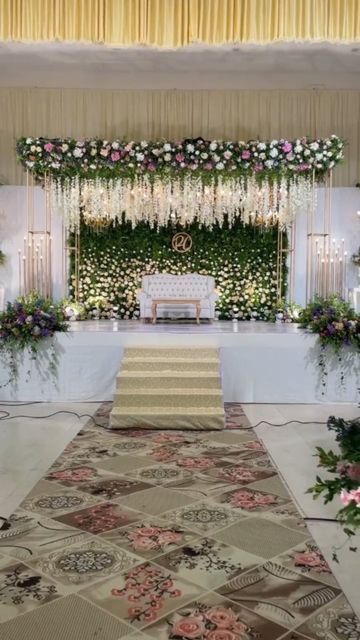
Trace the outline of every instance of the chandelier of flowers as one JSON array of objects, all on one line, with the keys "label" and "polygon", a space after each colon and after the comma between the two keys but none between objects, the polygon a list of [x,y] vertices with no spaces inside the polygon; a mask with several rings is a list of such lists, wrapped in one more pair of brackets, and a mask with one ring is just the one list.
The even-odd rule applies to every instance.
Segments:
[{"label": "chandelier of flowers", "polygon": [[184,226],[195,221],[207,227],[223,223],[225,215],[230,225],[239,216],[246,223],[271,227],[278,222],[284,226],[290,225],[299,209],[306,209],[310,202],[313,182],[320,180],[344,158],[344,141],[333,135],[325,139],[310,140],[303,138],[292,141],[284,140],[238,142],[206,141],[201,138],[176,142],[125,142],[96,139],[80,141],[72,139],[21,138],[17,144],[17,154],[24,167],[40,181],[48,175],[51,207],[63,214],[66,225],[71,229],[78,228],[82,214],[84,221],[98,228],[126,220],[134,226],[141,222],[147,222],[151,227],[167,225],[173,219]]}]

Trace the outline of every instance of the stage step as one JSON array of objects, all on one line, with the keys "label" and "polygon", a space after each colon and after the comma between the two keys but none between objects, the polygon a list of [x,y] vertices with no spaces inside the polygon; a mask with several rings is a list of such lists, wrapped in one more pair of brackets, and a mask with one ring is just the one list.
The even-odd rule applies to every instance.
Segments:
[{"label": "stage step", "polygon": [[163,347],[158,349],[152,348],[126,348],[124,352],[124,357],[128,359],[137,360],[137,359],[142,360],[146,359],[155,360],[161,360],[169,357],[173,360],[192,360],[190,361],[199,360],[213,360],[218,361],[218,357],[217,350],[213,349],[197,348],[190,349],[170,348]]},{"label": "stage step", "polygon": [[115,394],[114,399],[116,406],[141,408],[162,406],[165,407],[181,407],[185,406],[192,407],[222,407],[223,403],[222,396],[222,391],[219,389],[206,389],[193,388],[189,389],[167,389],[165,395],[162,389],[121,390]]},{"label": "stage step", "polygon": [[114,398],[114,404],[110,418],[110,428],[126,429],[126,428],[211,430],[224,428],[224,413],[219,366],[219,353],[217,349],[176,348],[148,349],[125,349],[121,370],[116,380],[117,388]]},{"label": "stage step", "polygon": [[117,389],[128,390],[138,389],[142,390],[147,389],[155,389],[166,390],[166,392],[171,389],[190,389],[194,388],[209,389],[221,389],[221,382],[218,372],[202,372],[199,374],[196,372],[172,372],[168,374],[161,372],[143,372],[126,371],[119,373],[116,379]]},{"label": "stage step", "polygon": [[172,429],[185,430],[219,430],[224,428],[224,412],[223,407],[188,408],[180,407],[153,407],[145,409],[143,407],[136,411],[129,411],[129,407],[118,406],[114,406],[111,415],[111,420],[110,424],[111,428],[117,428],[121,429],[132,428],[157,429],[166,430]]},{"label": "stage step", "polygon": [[190,359],[182,360],[177,359],[173,360],[169,357],[153,360],[149,358],[139,359],[132,359],[127,357],[123,359],[122,369],[125,373],[126,371],[155,372],[192,371],[201,372],[205,371],[218,372],[218,360],[212,359],[204,359],[192,361]]}]

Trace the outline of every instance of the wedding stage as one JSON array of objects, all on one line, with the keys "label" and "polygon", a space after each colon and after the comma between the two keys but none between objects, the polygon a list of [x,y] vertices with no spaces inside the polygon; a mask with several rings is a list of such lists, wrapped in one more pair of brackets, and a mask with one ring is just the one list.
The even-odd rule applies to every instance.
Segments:
[{"label": "wedding stage", "polygon": [[[341,366],[345,375],[344,385],[340,384],[341,368],[336,357],[328,354],[328,371],[326,388],[322,390],[319,364],[319,349],[317,345],[317,336],[304,332],[294,324],[276,324],[261,322],[215,322],[198,325],[191,323],[159,323],[155,325],[134,321],[91,320],[71,323],[69,333],[56,335],[56,349],[59,356],[57,380],[56,385],[52,379],[41,380],[37,369],[38,363],[31,362],[26,355],[22,364],[16,387],[6,386],[0,389],[0,400],[67,402],[112,400],[115,390],[115,380],[120,367],[125,347],[178,347],[218,348],[220,352],[223,396],[225,402],[262,403],[329,403],[356,402],[359,383],[359,371],[353,371],[357,358],[352,358],[353,365],[347,365],[345,355]],[[5,381],[6,371],[0,373],[0,385]]]}]

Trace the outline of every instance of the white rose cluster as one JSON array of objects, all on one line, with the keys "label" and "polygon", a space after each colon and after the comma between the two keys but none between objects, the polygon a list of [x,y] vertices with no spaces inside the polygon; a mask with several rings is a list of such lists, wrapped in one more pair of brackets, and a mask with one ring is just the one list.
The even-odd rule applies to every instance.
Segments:
[{"label": "white rose cluster", "polygon": [[143,274],[164,272],[178,274],[193,272],[212,275],[215,279],[220,296],[217,306],[218,314],[221,319],[247,320],[252,319],[269,320],[277,301],[276,249],[274,245],[264,246],[260,239],[258,245],[255,241],[250,248],[230,251],[218,250],[214,246],[199,246],[196,252],[186,256],[172,253],[167,246],[158,252],[155,260],[151,255],[150,240],[141,251],[127,248],[120,243],[104,248],[94,248],[83,243],[82,250],[83,257],[80,269],[79,301],[84,305],[88,318],[113,318],[130,319],[139,317],[139,307],[136,298]]}]

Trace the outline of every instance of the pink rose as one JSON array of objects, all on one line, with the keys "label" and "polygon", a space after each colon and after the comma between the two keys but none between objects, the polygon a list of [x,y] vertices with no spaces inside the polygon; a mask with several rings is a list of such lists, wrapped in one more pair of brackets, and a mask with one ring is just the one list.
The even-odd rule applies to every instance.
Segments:
[{"label": "pink rose", "polygon": [[157,547],[157,545],[152,539],[140,536],[137,538],[133,539],[133,546],[135,550],[141,550],[146,551],[154,549],[158,548]]},{"label": "pink rose", "polygon": [[243,150],[241,154],[241,158],[245,160],[246,160],[250,159],[251,155],[250,151],[248,150]]},{"label": "pink rose", "polygon": [[284,153],[288,153],[292,151],[292,144],[289,142],[287,141],[283,144],[282,149]]},{"label": "pink rose", "polygon": [[177,464],[182,467],[187,468],[204,470],[215,466],[215,464],[211,459],[207,458],[192,458],[181,458],[177,460]]},{"label": "pink rose", "polygon": [[301,566],[306,567],[310,569],[314,569],[319,572],[330,573],[330,568],[321,554],[315,551],[306,552],[295,554],[294,558],[295,566]]},{"label": "pink rose", "polygon": [[182,534],[170,531],[164,531],[166,532],[161,532],[158,537],[158,543],[160,546],[164,546],[172,544],[180,544],[182,540]]},{"label": "pink rose", "polygon": [[354,499],[352,492],[349,492],[344,489],[341,491],[340,498],[341,502],[344,506],[348,506]]},{"label": "pink rose", "polygon": [[226,468],[219,472],[219,476],[225,479],[235,483],[248,482],[252,482],[256,480],[256,474],[252,471],[244,467],[233,467],[226,469]]},{"label": "pink rose", "polygon": [[164,434],[159,434],[159,435],[153,438],[153,442],[160,443],[164,443],[168,442],[177,443],[183,442],[184,439],[183,436],[178,435]]},{"label": "pink rose", "polygon": [[147,537],[151,537],[158,534],[160,530],[160,529],[153,527],[141,527],[137,529],[136,530],[136,535]]},{"label": "pink rose", "polygon": [[312,552],[304,552],[295,555],[295,565],[300,565],[312,567],[318,566],[321,562],[318,557],[316,553]]},{"label": "pink rose", "polygon": [[255,163],[254,170],[255,172],[259,172],[263,170],[264,168],[263,164],[261,163],[257,163],[256,165]]},{"label": "pink rose", "polygon": [[209,171],[213,169],[213,165],[210,163],[206,163],[204,166],[205,169]]},{"label": "pink rose", "polygon": [[107,157],[109,153],[109,150],[106,148],[102,148],[100,151],[100,155],[104,157]]},{"label": "pink rose", "polygon": [[54,145],[50,142],[49,142],[44,145],[44,149],[48,152],[51,153],[54,148]]},{"label": "pink rose", "polygon": [[179,153],[175,155],[177,162],[183,162],[185,158],[184,154],[183,153]]},{"label": "pink rose", "polygon": [[205,626],[201,618],[193,616],[189,616],[181,619],[174,624],[172,628],[172,636],[179,636],[184,638],[191,639],[199,638],[203,636],[205,632]]},{"label": "pink rose", "polygon": [[212,631],[206,636],[206,640],[237,640],[237,638],[234,633],[233,633],[227,629],[216,629]]},{"label": "pink rose", "polygon": [[213,607],[205,613],[205,617],[211,622],[216,625],[220,629],[227,629],[232,626],[237,622],[237,618],[234,612],[230,609],[222,607]]},{"label": "pink rose", "polygon": [[356,481],[360,480],[360,463],[353,463],[348,466],[346,472],[348,476],[351,480]]},{"label": "pink rose", "polygon": [[121,157],[119,152],[117,151],[113,151],[111,154],[111,160],[114,162],[118,161],[120,158]]},{"label": "pink rose", "polygon": [[265,451],[265,449],[261,441],[252,441],[252,442],[246,443],[245,442],[244,447],[250,449],[260,451]]}]

